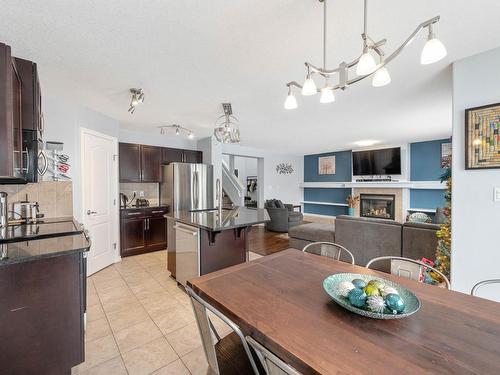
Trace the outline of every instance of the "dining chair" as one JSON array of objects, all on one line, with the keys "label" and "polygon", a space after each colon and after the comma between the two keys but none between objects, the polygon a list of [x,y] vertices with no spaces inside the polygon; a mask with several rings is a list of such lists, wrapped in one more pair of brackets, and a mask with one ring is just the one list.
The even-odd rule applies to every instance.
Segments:
[{"label": "dining chair", "polygon": [[500,279],[488,279],[490,280],[485,280],[478,283],[474,285],[471,291],[471,295],[473,296],[476,296],[477,290],[481,287],[485,285],[494,284],[500,284]]},{"label": "dining chair", "polygon": [[300,375],[300,373],[292,367],[285,363],[266,348],[249,336],[246,336],[246,340],[255,352],[264,370],[267,375]]},{"label": "dining chair", "polygon": [[[190,298],[201,338],[205,354],[209,367],[209,373],[219,375],[231,374],[254,375],[261,375],[252,355],[245,337],[238,326],[215,308],[209,304],[196,294],[190,287],[185,287]],[[231,328],[233,332],[222,338],[220,337],[207,314],[207,310],[219,318]],[[216,339],[212,336],[212,332]]]},{"label": "dining chair", "polygon": [[329,257],[333,259],[340,260],[342,253],[346,253],[351,260],[351,264],[355,265],[355,260],[353,254],[348,250],[344,247],[338,244],[330,242],[314,242],[305,246],[302,251],[313,254],[318,255]]},{"label": "dining chair", "polygon": [[[447,277],[443,273],[427,264],[421,261],[408,258],[401,257],[395,256],[384,256],[378,257],[372,259],[366,264],[366,268],[370,268],[371,265],[376,262],[389,260],[391,261],[397,261],[397,266],[395,267],[391,266],[391,273],[401,277],[407,278],[411,280],[419,281],[419,276],[423,268],[429,269],[433,272],[437,273],[444,281],[446,285],[447,289],[450,289],[450,283]],[[413,267],[410,265],[416,265],[419,267]]]}]

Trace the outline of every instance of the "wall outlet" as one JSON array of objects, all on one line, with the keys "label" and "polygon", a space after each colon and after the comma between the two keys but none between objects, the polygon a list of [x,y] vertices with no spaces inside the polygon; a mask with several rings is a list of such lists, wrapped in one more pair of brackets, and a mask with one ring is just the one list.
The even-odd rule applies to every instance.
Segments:
[{"label": "wall outlet", "polygon": [[145,196],[144,191],[140,191],[139,193],[139,197],[142,198],[144,198],[144,194]]},{"label": "wall outlet", "polygon": [[494,190],[494,201],[496,202],[500,202],[500,187],[495,187]]}]

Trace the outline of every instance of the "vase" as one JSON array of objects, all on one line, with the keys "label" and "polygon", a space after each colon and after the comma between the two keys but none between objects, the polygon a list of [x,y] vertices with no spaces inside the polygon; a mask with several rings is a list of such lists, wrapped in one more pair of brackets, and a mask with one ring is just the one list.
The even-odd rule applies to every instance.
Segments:
[{"label": "vase", "polygon": [[354,216],[355,214],[355,209],[352,207],[348,207],[348,215],[350,216]]}]

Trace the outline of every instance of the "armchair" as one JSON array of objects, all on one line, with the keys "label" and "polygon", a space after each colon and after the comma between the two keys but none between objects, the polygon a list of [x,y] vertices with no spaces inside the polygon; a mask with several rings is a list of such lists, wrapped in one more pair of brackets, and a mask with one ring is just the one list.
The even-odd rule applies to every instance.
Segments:
[{"label": "armchair", "polygon": [[298,225],[302,224],[303,217],[302,213],[294,211],[292,204],[283,204],[280,200],[276,200],[267,200],[265,203],[265,208],[266,208],[271,220],[265,224],[267,230],[277,232],[288,232],[289,228]]}]

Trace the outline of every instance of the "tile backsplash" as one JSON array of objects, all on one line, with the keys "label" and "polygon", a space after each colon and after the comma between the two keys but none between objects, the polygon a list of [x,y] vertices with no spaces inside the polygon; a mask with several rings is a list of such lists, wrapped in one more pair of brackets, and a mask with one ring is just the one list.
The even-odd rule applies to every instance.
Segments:
[{"label": "tile backsplash", "polygon": [[148,200],[150,205],[154,206],[159,204],[159,183],[120,183],[120,192],[126,195],[129,199],[129,203],[133,196],[133,192],[135,191],[137,195],[137,198],[141,198],[140,193],[142,190],[144,193],[144,198]]},{"label": "tile backsplash", "polygon": [[66,216],[73,216],[73,190],[71,181],[44,181],[44,182],[15,185],[0,185],[0,191],[5,191],[8,195],[9,209],[12,209],[11,203],[26,200],[39,203],[39,211],[43,214],[45,218],[50,218]]}]

